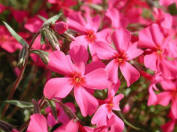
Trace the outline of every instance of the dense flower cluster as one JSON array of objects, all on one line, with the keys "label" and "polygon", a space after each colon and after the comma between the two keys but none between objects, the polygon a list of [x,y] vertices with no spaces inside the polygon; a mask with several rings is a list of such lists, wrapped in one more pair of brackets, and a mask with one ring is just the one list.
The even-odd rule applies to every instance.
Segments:
[{"label": "dense flower cluster", "polygon": [[[37,15],[31,16],[28,11],[23,11],[0,5],[0,12],[2,13],[6,10],[11,10],[12,15],[18,23],[24,23],[24,31],[19,33],[28,43],[33,33],[39,34],[31,46],[31,51],[41,51],[37,54],[31,53],[30,56],[36,66],[43,68],[48,72],[46,76],[47,80],[44,86],[43,93],[44,99],[39,100],[39,104],[45,100],[52,102],[55,108],[50,105],[47,106],[42,114],[38,112],[30,116],[29,124],[27,128],[27,132],[47,132],[52,129],[55,132],[121,132],[126,128],[123,119],[118,116],[117,112],[122,111],[119,106],[120,101],[124,99],[124,95],[118,90],[121,84],[126,82],[127,89],[142,77],[150,82],[147,90],[149,94],[147,105],[156,105],[169,106],[170,111],[169,116],[170,121],[160,127],[165,132],[173,132],[177,118],[177,48],[176,17],[171,15],[167,10],[169,5],[177,2],[176,0],[159,0],[159,6],[155,6],[142,0],[111,0],[107,1],[97,0],[83,0],[78,2],[77,0],[47,0],[51,5],[50,11],[54,13],[62,12],[62,16],[57,22],[46,25],[42,19],[48,19],[49,15],[46,11],[40,10]],[[0,26],[1,31],[0,42],[0,47],[10,53],[12,53],[23,48],[10,34],[4,26]],[[79,110],[83,118],[90,117],[90,126],[86,125],[74,114]],[[107,94],[102,100],[95,95],[96,91],[102,93],[103,90]],[[61,101],[69,96],[73,97],[73,101],[64,103]],[[16,68],[17,77],[21,69]],[[46,44],[41,44],[43,38]],[[55,38],[51,35],[57,36],[57,43]],[[77,11],[72,7],[78,7]],[[49,53],[46,56],[42,52]],[[54,115],[53,109],[55,109],[56,115]],[[43,63],[46,58],[47,64]],[[55,126],[60,123],[59,127]]]}]

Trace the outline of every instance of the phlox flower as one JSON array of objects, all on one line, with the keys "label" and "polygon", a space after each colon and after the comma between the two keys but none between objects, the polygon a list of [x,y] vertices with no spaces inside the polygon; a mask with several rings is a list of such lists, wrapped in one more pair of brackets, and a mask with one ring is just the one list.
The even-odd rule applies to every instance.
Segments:
[{"label": "phlox flower", "polygon": [[77,4],[77,0],[67,0],[67,2],[64,0],[48,0],[49,3],[53,4],[53,9],[57,11],[61,10],[62,9],[66,10],[73,6],[75,6]]},{"label": "phlox flower", "polygon": [[[43,22],[38,16],[38,15],[36,15],[35,16],[27,18],[27,20],[24,26],[27,30],[33,33],[35,33],[39,31],[43,23]],[[46,12],[42,11],[40,12],[39,12],[39,16],[40,15],[46,18],[47,18],[47,16]]]},{"label": "phlox flower", "polygon": [[[59,51],[55,51],[49,54],[49,61],[48,65],[49,69],[50,69],[59,73],[61,73],[66,76],[65,77],[59,78],[53,78],[47,81],[44,88],[44,96],[50,99],[58,97],[59,98],[64,98],[70,93],[73,88],[74,90],[74,96],[83,116],[87,116],[88,114],[90,115],[94,113],[98,105],[98,102],[96,98],[91,95],[87,90],[102,89],[108,88],[107,87],[109,83],[107,79],[106,73],[104,69],[105,68],[98,68],[88,73],[85,72],[85,64],[88,57],[87,51],[84,47],[80,47],[80,49],[71,56],[72,60],[71,62],[70,56],[66,55]],[[75,48],[71,49],[75,51]]]},{"label": "phlox flower", "polygon": [[175,124],[177,124],[177,120],[173,119],[163,125],[161,127],[162,131],[165,132],[173,132],[174,128],[175,128]]},{"label": "phlox flower", "polygon": [[117,131],[123,131],[124,127],[124,124],[122,120],[114,114],[112,110],[120,111],[119,104],[120,100],[124,97],[123,96],[122,94],[119,94],[115,96],[115,92],[112,90],[111,89],[108,93],[108,98],[102,102],[105,102],[101,104],[97,110],[92,118],[91,122],[93,123],[91,124],[96,124],[96,125],[98,128],[102,126],[108,126],[106,127],[110,126],[112,131],[112,129],[113,129]]},{"label": "phlox flower", "polygon": [[169,78],[169,79],[175,77],[173,76],[177,76],[173,73],[177,72],[177,71],[174,65],[176,63],[173,61],[169,61],[167,57],[170,52],[168,48],[169,46],[169,41],[170,37],[165,37],[160,28],[159,25],[155,24],[152,24],[152,25],[144,29],[139,32],[139,41],[138,46],[142,48],[146,48],[144,59],[144,65],[152,70],[156,72],[162,72],[164,77]]},{"label": "phlox flower", "polygon": [[[55,119],[54,115],[52,113],[52,109],[51,107],[47,107],[45,110],[47,114],[47,122],[50,127],[52,127],[58,123],[60,123],[65,124],[69,122],[70,120],[68,116],[63,109],[58,103],[55,103],[57,115],[57,119]],[[76,112],[75,108],[73,103],[68,102],[64,104],[72,110],[72,112]]]},{"label": "phlox flower", "polygon": [[70,46],[71,48],[77,45],[82,45],[86,48],[90,47],[89,48],[92,56],[96,54],[96,49],[97,41],[102,41],[106,43],[110,41],[110,39],[111,29],[109,29],[107,28],[100,31],[99,30],[100,25],[101,23],[101,19],[98,15],[93,17],[91,15],[89,10],[87,8],[85,15],[85,20],[82,16],[80,12],[67,18],[67,22],[69,26],[69,28],[74,30],[81,34],[74,39],[76,40],[72,42]]},{"label": "phlox flower", "polygon": [[2,13],[5,9],[6,11],[6,7],[2,4],[0,4],[0,13]]},{"label": "phlox flower", "polygon": [[171,109],[170,107],[171,116],[176,119],[177,119],[177,96],[176,97],[177,93],[177,82],[175,81],[176,82],[168,81],[162,81],[161,83],[163,90],[163,91],[158,94],[157,95],[157,104],[159,104],[163,106],[167,106],[170,102],[171,100]]},{"label": "phlox flower", "polygon": [[0,47],[10,53],[12,53],[16,51],[17,49],[21,49],[22,48],[21,44],[20,44],[16,41],[14,37],[11,36],[4,26],[0,26],[0,34],[1,32],[0,41]]},{"label": "phlox flower", "polygon": [[129,86],[139,78],[140,76],[139,72],[127,61],[129,61],[137,57],[143,53],[143,51],[142,50],[137,48],[137,44],[136,43],[132,44],[131,41],[131,37],[130,33],[126,30],[122,28],[115,30],[112,37],[116,49],[113,48],[105,44],[106,45],[102,45],[102,43],[97,44],[97,53],[99,58],[101,59],[112,60],[107,64],[106,68],[109,78],[112,82],[116,84],[118,81],[118,68],[120,68],[120,70],[124,77],[127,83],[127,86]]}]

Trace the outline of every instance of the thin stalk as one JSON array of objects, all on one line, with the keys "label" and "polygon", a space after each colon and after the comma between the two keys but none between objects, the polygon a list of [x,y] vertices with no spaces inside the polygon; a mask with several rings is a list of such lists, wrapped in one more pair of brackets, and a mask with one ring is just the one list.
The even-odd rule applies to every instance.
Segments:
[{"label": "thin stalk", "polygon": [[[16,90],[20,83],[23,78],[24,73],[27,65],[30,54],[30,50],[35,40],[40,33],[41,32],[37,32],[33,37],[30,43],[30,45],[28,49],[27,55],[24,65],[23,65],[19,75],[15,82],[14,83],[13,87],[11,89],[9,94],[7,98],[7,100],[11,100],[13,98],[13,94],[14,95]],[[2,116],[3,118],[9,106],[9,104],[6,104],[2,112]]]}]

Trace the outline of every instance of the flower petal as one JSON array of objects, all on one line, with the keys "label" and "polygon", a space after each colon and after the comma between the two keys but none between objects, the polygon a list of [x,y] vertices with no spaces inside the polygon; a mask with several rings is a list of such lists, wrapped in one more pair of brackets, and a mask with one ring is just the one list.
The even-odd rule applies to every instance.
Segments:
[{"label": "flower petal", "polygon": [[125,64],[120,65],[120,69],[124,77],[127,82],[127,85],[128,87],[133,83],[139,79],[140,75],[138,71],[131,65],[127,62],[125,62]]},{"label": "flower petal", "polygon": [[139,56],[143,53],[143,50],[137,48],[137,43],[133,44],[132,44],[128,49],[126,53],[127,53],[128,60],[131,60]]},{"label": "flower petal", "polygon": [[48,132],[47,125],[47,120],[46,119],[43,115],[39,114],[33,114],[30,118],[30,122],[28,128],[27,127],[27,132]]},{"label": "flower petal", "polygon": [[72,41],[70,45],[70,49],[74,48],[73,47],[82,45],[83,47],[87,49],[88,48],[88,44],[89,44],[85,37],[85,35],[81,35],[77,37],[76,37],[74,41]]},{"label": "flower petal", "polygon": [[150,85],[149,90],[149,95],[148,102],[148,106],[152,105],[156,105],[157,99],[157,95],[155,93],[153,87],[156,85]]},{"label": "flower petal", "polygon": [[96,124],[97,127],[102,126],[106,126],[107,124],[107,114],[108,112],[105,104],[104,104],[102,105],[101,105],[95,113],[93,117],[92,118],[91,122],[92,124]]},{"label": "flower petal", "polygon": [[108,75],[108,77],[112,82],[116,84],[118,81],[118,64],[114,61],[116,60],[113,60],[109,63],[108,63],[105,69]]},{"label": "flower petal", "polygon": [[111,21],[112,25],[113,28],[117,28],[121,27],[120,18],[120,14],[116,8],[111,8],[107,10],[105,14]]},{"label": "flower petal", "polygon": [[98,102],[96,98],[94,97],[89,93],[84,89],[86,88],[80,87],[75,87],[74,90],[74,95],[77,103],[80,109],[83,116],[86,117],[87,115],[91,115],[95,112],[97,107],[98,107]]},{"label": "flower petal", "polygon": [[120,100],[125,96],[123,94],[120,94],[116,95],[113,99],[113,103],[114,107],[113,105],[113,110],[118,110],[116,111],[120,110],[119,106]]},{"label": "flower petal", "polygon": [[115,31],[112,36],[113,41],[118,51],[123,51],[121,50],[126,51],[127,51],[128,48],[130,43],[131,37],[130,33],[125,29],[121,28],[116,30]]},{"label": "flower petal", "polygon": [[154,53],[147,55],[144,56],[144,65],[148,68],[152,70],[157,71],[157,55]]},{"label": "flower petal", "polygon": [[152,48],[156,47],[155,43],[153,41],[151,32],[149,27],[148,27],[144,29],[139,32],[139,41],[138,46],[141,48]]},{"label": "flower petal", "polygon": [[105,68],[105,64],[99,60],[95,60],[97,61],[92,61],[91,63],[86,65],[86,70],[85,68],[86,71],[85,72],[86,74],[99,68]]},{"label": "flower petal", "polygon": [[78,122],[74,121],[75,120],[70,120],[69,122],[61,126],[54,131],[55,132],[68,132],[72,130],[72,132],[78,132],[79,126]]},{"label": "flower petal", "polygon": [[88,53],[86,49],[86,48],[81,45],[79,46],[75,46],[71,49],[70,49],[69,53],[73,62],[76,64],[81,64],[79,63],[84,62],[86,65],[88,58]]},{"label": "flower petal", "polygon": [[172,100],[171,111],[172,115],[174,119],[177,119],[177,98],[176,98]]},{"label": "flower petal", "polygon": [[[167,106],[172,98],[170,93],[168,92],[163,92],[157,95],[157,104],[159,104],[163,106]],[[165,98],[164,99],[164,97],[165,97]]]},{"label": "flower petal", "polygon": [[112,116],[109,121],[110,127],[111,125],[111,130],[109,131],[114,132],[123,132],[124,128],[124,122],[118,117],[114,114],[112,114]]},{"label": "flower petal", "polygon": [[162,125],[161,129],[162,127],[163,132],[173,132],[173,131],[175,127],[175,122],[177,121],[173,120],[171,121],[170,121],[163,125]]},{"label": "flower petal", "polygon": [[157,45],[161,45],[163,43],[164,37],[162,33],[162,31],[160,31],[160,29],[159,25],[155,24],[152,24],[150,27],[151,32],[152,34],[152,38]]},{"label": "flower petal", "polygon": [[99,41],[95,42],[94,46],[96,50],[97,56],[101,59],[106,59],[106,60],[110,59],[117,53],[116,50],[115,50],[106,43],[104,42]]},{"label": "flower petal", "polygon": [[49,57],[48,68],[56,72],[61,73],[66,75],[71,74],[73,70],[73,66],[71,61],[70,58],[71,57],[66,56],[63,52],[59,51],[53,51],[55,52],[51,52],[49,55]]},{"label": "flower petal", "polygon": [[87,88],[94,89],[104,89],[108,87],[109,83],[107,78],[106,71],[102,68],[98,68],[100,69],[97,69],[85,75],[85,82],[84,86]]},{"label": "flower petal", "polygon": [[44,87],[44,96],[48,98],[49,99],[51,99],[55,97],[63,98],[67,96],[70,92],[72,90],[73,86],[71,83],[71,82],[70,78],[53,78],[49,80],[48,80]]}]

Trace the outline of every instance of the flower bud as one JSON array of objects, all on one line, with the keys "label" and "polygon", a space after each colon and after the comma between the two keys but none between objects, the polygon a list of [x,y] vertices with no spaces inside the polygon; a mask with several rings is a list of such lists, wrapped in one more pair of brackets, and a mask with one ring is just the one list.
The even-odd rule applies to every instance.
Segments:
[{"label": "flower bud", "polygon": [[32,50],[31,53],[35,53],[35,54],[39,55],[44,64],[48,64],[49,61],[48,56],[48,52],[47,52],[40,50]]},{"label": "flower bud", "polygon": [[54,30],[59,34],[63,34],[67,29],[68,31],[68,24],[64,22],[57,22],[54,26]]}]

